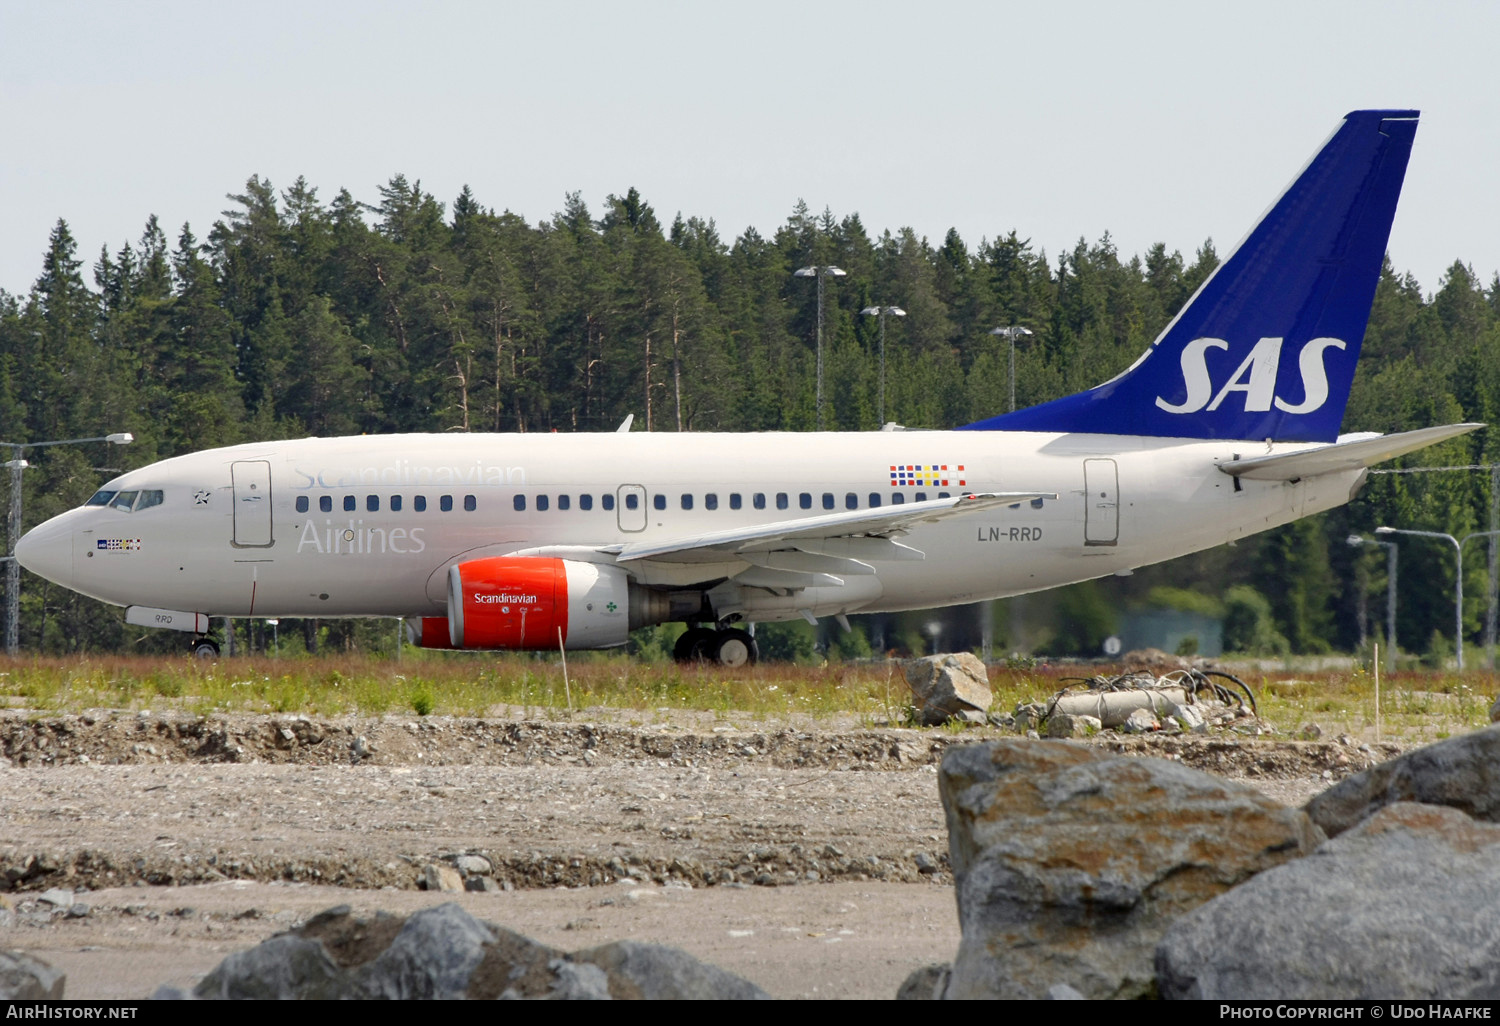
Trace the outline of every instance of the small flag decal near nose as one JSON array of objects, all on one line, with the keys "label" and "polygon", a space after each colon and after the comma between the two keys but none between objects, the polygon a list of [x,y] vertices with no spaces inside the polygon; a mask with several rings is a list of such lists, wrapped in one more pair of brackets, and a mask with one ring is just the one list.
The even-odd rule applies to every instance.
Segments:
[{"label": "small flag decal near nose", "polygon": [[955,465],[939,464],[913,464],[911,465],[889,465],[890,477],[890,486],[894,488],[916,487],[966,486],[965,465]]},{"label": "small flag decal near nose", "polygon": [[140,551],[142,543],[140,539],[97,539],[96,544],[97,550],[108,551]]}]

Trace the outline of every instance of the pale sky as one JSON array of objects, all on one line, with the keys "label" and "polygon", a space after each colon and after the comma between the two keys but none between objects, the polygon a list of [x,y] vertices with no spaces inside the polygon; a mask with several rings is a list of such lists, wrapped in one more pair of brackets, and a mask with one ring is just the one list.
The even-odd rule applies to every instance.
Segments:
[{"label": "pale sky", "polygon": [[184,220],[201,239],[252,173],[283,189],[303,174],[327,203],[344,187],[361,201],[378,202],[377,187],[399,171],[449,205],[466,182],[483,205],[544,221],[577,189],[597,215],[606,196],[636,187],[667,223],[676,212],[714,219],[727,242],[750,226],[771,235],[800,200],[841,217],[857,211],[872,236],[908,225],[937,244],[951,226],[971,245],[1014,229],[1050,255],[1108,232],[1126,257],[1160,241],[1189,257],[1210,236],[1224,255],[1351,108],[1419,108],[1424,112],[1389,249],[1394,262],[1432,292],[1454,259],[1466,260],[1486,284],[1500,269],[1500,60],[1500,2],[1284,2],[1229,3],[775,2],[391,2],[125,3],[0,0],[0,289],[25,294],[38,275],[51,226],[66,218],[88,268],[101,248],[136,240],[153,212],[173,243]]}]

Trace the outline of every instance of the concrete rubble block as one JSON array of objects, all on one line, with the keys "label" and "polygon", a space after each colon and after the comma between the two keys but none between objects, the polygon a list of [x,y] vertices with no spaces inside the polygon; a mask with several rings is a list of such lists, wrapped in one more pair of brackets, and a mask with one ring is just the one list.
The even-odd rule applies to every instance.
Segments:
[{"label": "concrete rubble block", "polygon": [[1413,802],[1457,808],[1475,819],[1500,823],[1500,724],[1430,744],[1351,776],[1310,800],[1303,809],[1331,837],[1349,829],[1381,808],[1396,802]]},{"label": "concrete rubble block", "polygon": [[1166,933],[1155,957],[1160,991],[1165,998],[1232,1000],[1494,1000],[1500,997],[1500,863],[1500,827],[1475,820],[1454,808],[1395,802],[1324,845],[1310,856],[1271,870],[1174,922]]},{"label": "concrete rubble block", "polygon": [[923,725],[935,726],[966,713],[978,712],[981,722],[993,699],[984,663],[970,652],[923,657],[910,660],[903,665],[903,673],[912,692],[918,719]]},{"label": "concrete rubble block", "polygon": [[11,1001],[44,1000],[61,1000],[64,996],[66,977],[65,973],[24,952],[12,950],[0,950],[0,1000]]},{"label": "concrete rubble block", "polygon": [[423,868],[421,882],[424,889],[429,891],[448,892],[462,892],[464,888],[463,878],[459,870],[453,867],[434,863],[428,864]]},{"label": "concrete rubble block", "polygon": [[483,856],[469,855],[460,855],[455,860],[455,867],[466,876],[489,876],[492,872],[492,866],[489,860]]},{"label": "concrete rubble block", "polygon": [[1052,984],[1064,981],[1090,999],[1149,996],[1154,988],[1153,951],[1170,921],[1259,873],[1315,849],[1325,838],[1302,811],[1283,807],[1253,788],[1161,760],[1120,757],[1072,743],[1015,738],[949,750],[938,778],[948,827],[962,938],[946,994],[948,998],[1043,998]]},{"label": "concrete rubble block", "polygon": [[1131,712],[1120,725],[1119,729],[1126,733],[1137,734],[1153,732],[1160,729],[1161,725],[1160,721],[1147,709],[1141,708]]},{"label": "concrete rubble block", "polygon": [[616,998],[654,1000],[766,1000],[770,997],[755,984],[710,964],[704,963],[676,948],[627,940],[623,940],[573,953],[572,960],[597,966],[609,975],[609,994]]},{"label": "concrete rubble block", "polygon": [[1064,739],[1085,737],[1099,732],[1103,727],[1102,721],[1096,717],[1082,714],[1055,713],[1046,720],[1047,737],[1057,739]]},{"label": "concrete rubble block", "polygon": [[1170,710],[1188,703],[1189,698],[1185,689],[1178,687],[1156,688],[1152,687],[1097,693],[1080,693],[1060,695],[1051,705],[1051,712],[1095,716],[1107,727],[1119,727],[1135,712],[1144,710],[1158,716],[1169,714]]}]

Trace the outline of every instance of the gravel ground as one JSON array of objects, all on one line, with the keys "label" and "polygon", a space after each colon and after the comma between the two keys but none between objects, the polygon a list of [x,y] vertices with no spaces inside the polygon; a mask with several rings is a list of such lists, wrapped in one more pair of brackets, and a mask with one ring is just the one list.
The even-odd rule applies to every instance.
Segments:
[{"label": "gravel ground", "polygon": [[[855,724],[734,725],[681,713],[642,726],[599,714],[590,722],[384,718],[377,720],[99,713],[49,718],[10,712],[0,719],[0,825],[0,946],[29,951],[67,970],[69,996],[140,998],[164,982],[187,987],[221,959],[336,903],[397,912],[459,899],[476,914],[568,950],[626,936],[672,944],[751,979],[776,996],[890,998],[911,969],[951,958],[959,942],[935,772],[943,750],[996,732],[859,728]],[[1105,734],[1091,742],[1246,779],[1283,803],[1301,803],[1334,780],[1400,751],[1393,743],[1374,750],[1351,741],[1299,742],[1238,736],[1120,738]],[[493,869],[469,882],[490,892],[446,894],[418,889],[430,865],[452,864],[460,854],[483,856]],[[75,892],[72,911],[39,898],[50,887]]]}]

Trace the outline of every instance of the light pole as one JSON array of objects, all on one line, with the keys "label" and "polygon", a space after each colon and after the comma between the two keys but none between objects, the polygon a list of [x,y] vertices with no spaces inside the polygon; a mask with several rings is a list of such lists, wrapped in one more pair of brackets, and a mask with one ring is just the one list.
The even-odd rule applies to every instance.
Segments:
[{"label": "light pole", "polygon": [[22,457],[26,449],[104,441],[118,446],[128,444],[134,440],[132,433],[124,432],[97,437],[26,443],[0,442],[0,448],[10,449],[12,458],[4,464],[10,471],[10,499],[7,521],[5,640],[7,654],[14,656],[18,649],[20,567],[15,558],[15,546],[22,521],[22,471],[30,464]]},{"label": "light pole", "polygon": [[795,270],[794,277],[815,277],[817,281],[816,373],[816,404],[817,430],[822,431],[824,427],[823,380],[823,309],[824,279],[829,276],[836,277],[846,276],[846,272],[836,266],[828,265],[814,265]]},{"label": "light pole", "polygon": [[1006,336],[1009,341],[1009,411],[1013,412],[1016,408],[1015,387],[1015,340],[1017,336],[1030,336],[1034,333],[1025,327],[1017,326],[1009,326],[993,328],[988,334],[999,336]]},{"label": "light pole", "polygon": [[1387,623],[1386,630],[1387,652],[1386,666],[1388,674],[1394,674],[1396,667],[1396,626],[1398,555],[1398,548],[1395,543],[1367,539],[1359,535],[1350,535],[1347,539],[1347,545],[1358,547],[1368,544],[1384,547],[1387,551]]},{"label": "light pole", "polygon": [[885,388],[886,376],[885,343],[886,319],[888,315],[902,317],[907,314],[902,308],[895,306],[871,306],[860,310],[861,315],[878,315],[880,331],[879,393],[878,420],[882,427],[885,422]]},{"label": "light pole", "polygon": [[1473,532],[1460,539],[1446,533],[1408,529],[1398,529],[1387,526],[1380,526],[1375,529],[1375,534],[1399,534],[1444,539],[1454,545],[1456,554],[1455,617],[1455,641],[1457,653],[1457,667],[1460,672],[1464,669],[1462,630],[1463,593],[1462,588],[1463,571],[1462,566],[1462,546],[1474,538],[1500,536],[1500,531]]}]

